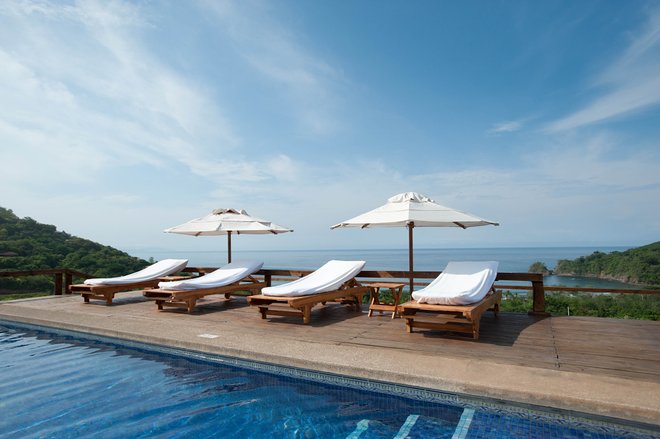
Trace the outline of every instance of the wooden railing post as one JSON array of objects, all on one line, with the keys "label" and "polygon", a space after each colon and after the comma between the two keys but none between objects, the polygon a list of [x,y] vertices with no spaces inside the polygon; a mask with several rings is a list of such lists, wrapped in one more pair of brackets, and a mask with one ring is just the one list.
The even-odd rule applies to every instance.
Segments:
[{"label": "wooden railing post", "polygon": [[272,286],[272,274],[268,273],[267,272],[264,276],[264,280],[266,284],[268,287]]},{"label": "wooden railing post", "polygon": [[62,295],[62,289],[63,281],[62,276],[63,278],[63,272],[59,272],[54,274],[54,284],[55,282],[54,289],[54,294],[57,295]]},{"label": "wooden railing post", "polygon": [[72,277],[73,277],[70,271],[67,270],[65,273],[64,289],[64,293],[66,294],[70,294],[70,288],[69,288],[72,284]]},{"label": "wooden railing post", "polygon": [[544,316],[550,316],[550,314],[545,311],[545,291],[543,282],[541,277],[541,279],[539,282],[538,280],[532,281],[533,303],[533,309],[528,313],[529,315]]}]

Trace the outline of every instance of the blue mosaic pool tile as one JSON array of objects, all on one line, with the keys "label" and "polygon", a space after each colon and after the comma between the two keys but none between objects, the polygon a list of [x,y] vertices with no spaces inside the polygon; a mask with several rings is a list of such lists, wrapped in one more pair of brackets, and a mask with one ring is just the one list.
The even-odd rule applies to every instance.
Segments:
[{"label": "blue mosaic pool tile", "polygon": [[558,439],[573,439],[577,438],[592,439],[653,439],[655,436],[642,433],[619,431],[610,431],[605,427],[600,427],[596,424],[589,426],[582,425],[578,428],[573,425],[565,425],[548,422],[547,418],[542,417],[526,419],[521,418],[517,419],[496,414],[492,414],[475,412],[466,438],[475,439],[501,438]]}]

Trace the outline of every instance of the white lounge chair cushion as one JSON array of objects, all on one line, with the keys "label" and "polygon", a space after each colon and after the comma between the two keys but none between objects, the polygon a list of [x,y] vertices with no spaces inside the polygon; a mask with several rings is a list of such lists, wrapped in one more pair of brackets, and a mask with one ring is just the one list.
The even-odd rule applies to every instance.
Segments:
[{"label": "white lounge chair cushion", "polygon": [[159,277],[166,276],[181,271],[188,263],[188,259],[165,259],[149,266],[139,271],[123,276],[111,278],[97,278],[84,280],[84,284],[91,285],[119,285],[143,282],[157,279]]},{"label": "white lounge chair cushion", "polygon": [[347,261],[331,260],[315,271],[306,276],[291,282],[285,284],[269,287],[262,289],[262,294],[269,296],[301,296],[317,294],[336,290],[347,281],[355,277],[363,268],[366,262],[364,261]]},{"label": "white lounge chair cushion", "polygon": [[485,297],[493,284],[497,275],[498,261],[479,261],[469,262],[449,262],[445,269],[433,282],[423,289],[413,292],[412,297],[420,303],[451,305],[466,305],[478,302]]},{"label": "white lounge chair cushion", "polygon": [[167,290],[193,290],[218,287],[224,286],[232,284],[261,269],[263,262],[251,261],[235,261],[220,268],[206,275],[191,279],[167,282],[160,282],[158,285],[160,289]]}]

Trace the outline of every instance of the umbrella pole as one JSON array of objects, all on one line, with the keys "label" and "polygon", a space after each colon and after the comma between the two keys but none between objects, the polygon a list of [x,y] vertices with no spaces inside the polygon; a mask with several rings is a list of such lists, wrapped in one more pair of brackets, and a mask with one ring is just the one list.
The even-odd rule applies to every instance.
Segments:
[{"label": "umbrella pole", "polygon": [[231,263],[231,231],[229,231],[228,234],[228,263]]},{"label": "umbrella pole", "polygon": [[414,279],[413,268],[413,233],[414,223],[410,222],[408,225],[409,245],[409,271],[410,293],[412,296]]}]

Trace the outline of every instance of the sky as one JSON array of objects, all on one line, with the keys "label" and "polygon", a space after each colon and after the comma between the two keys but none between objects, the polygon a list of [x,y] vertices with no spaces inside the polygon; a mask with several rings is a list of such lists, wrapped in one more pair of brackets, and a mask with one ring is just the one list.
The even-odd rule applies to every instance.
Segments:
[{"label": "sky", "polygon": [[416,248],[563,246],[637,246],[660,240],[660,3],[656,1],[365,1],[176,1],[60,1],[2,0],[0,8],[0,206],[72,234],[128,251],[217,249],[219,237],[193,237],[163,233],[165,229],[222,207],[242,208],[254,216],[294,229],[294,233],[263,236],[240,236],[233,240],[233,250],[407,248],[406,229],[329,229],[331,225],[383,205],[389,197],[402,192],[419,192],[441,204],[501,223],[496,227],[415,229]]}]

